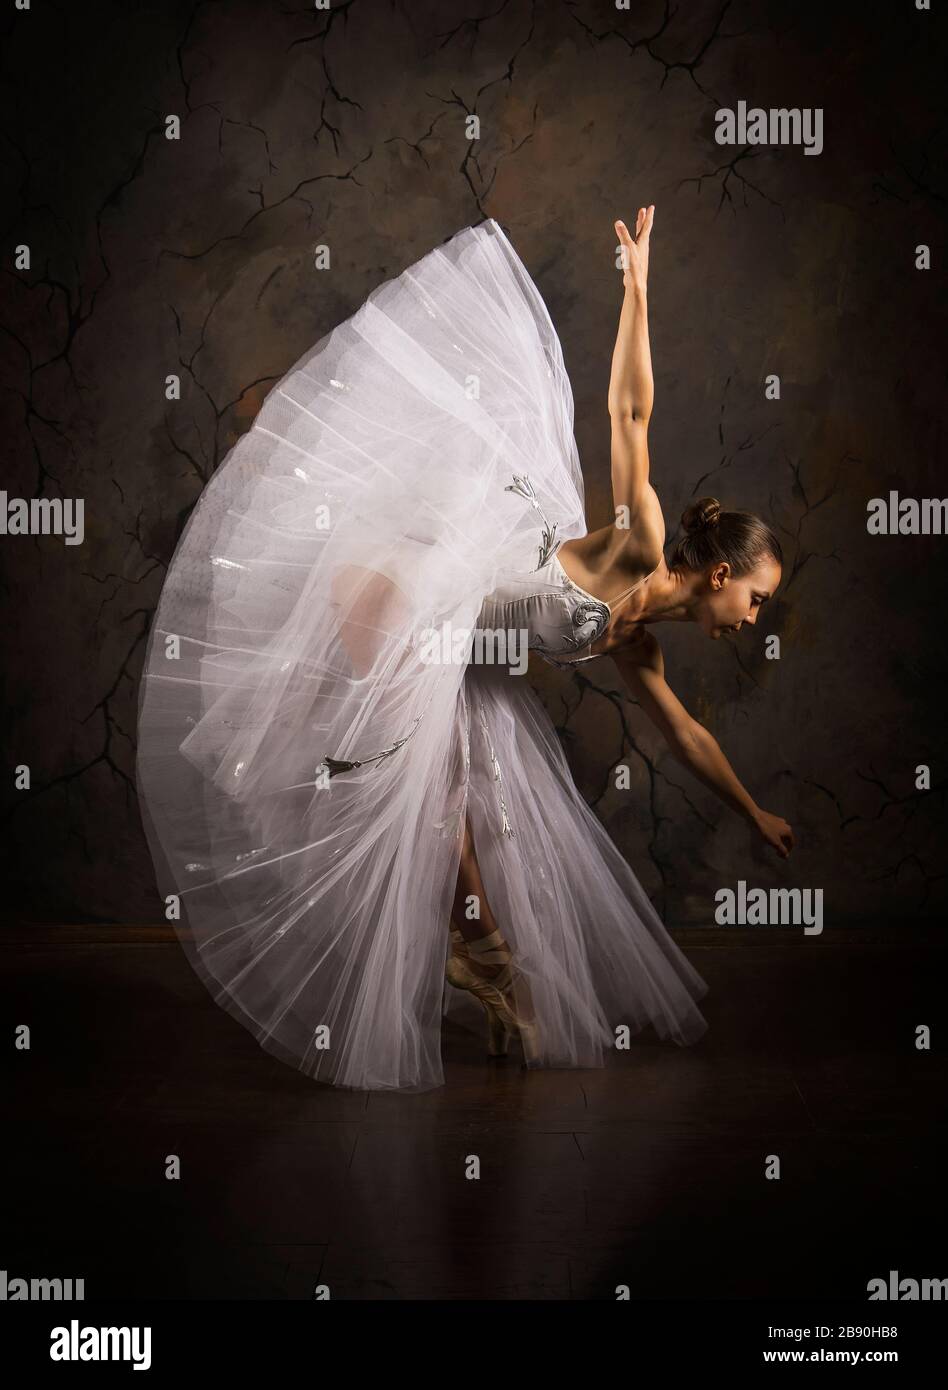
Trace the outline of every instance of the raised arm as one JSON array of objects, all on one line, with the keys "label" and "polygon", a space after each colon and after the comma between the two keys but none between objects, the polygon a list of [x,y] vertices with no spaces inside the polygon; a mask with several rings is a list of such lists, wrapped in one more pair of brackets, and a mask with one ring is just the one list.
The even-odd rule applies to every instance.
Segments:
[{"label": "raised arm", "polygon": [[711,733],[691,717],[665,681],[662,652],[653,634],[645,633],[634,654],[621,650],[611,654],[625,682],[645,712],[662,733],[672,754],[727,805],[750,822],[766,842],[783,858],[787,858],[794,845],[793,831],[786,820],[761,810],[740,781]]},{"label": "raised arm", "polygon": [[653,404],[654,389],[647,320],[647,287],[649,242],[655,206],[638,209],[635,240],[622,221],[615,224],[624,261],[623,285],[624,293],[608,391],[608,407],[611,423],[611,471],[614,503],[617,515],[627,515],[629,527],[638,530],[642,541],[650,548],[661,547],[665,535],[658,501],[650,485],[647,431]]}]

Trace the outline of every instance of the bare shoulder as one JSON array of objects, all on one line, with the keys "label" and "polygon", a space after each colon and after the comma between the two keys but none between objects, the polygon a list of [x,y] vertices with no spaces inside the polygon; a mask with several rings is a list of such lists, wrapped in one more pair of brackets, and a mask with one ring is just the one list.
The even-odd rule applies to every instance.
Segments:
[{"label": "bare shoulder", "polygon": [[664,665],[661,647],[656,637],[645,626],[640,624],[633,629],[620,648],[610,654],[623,663],[663,675]]}]

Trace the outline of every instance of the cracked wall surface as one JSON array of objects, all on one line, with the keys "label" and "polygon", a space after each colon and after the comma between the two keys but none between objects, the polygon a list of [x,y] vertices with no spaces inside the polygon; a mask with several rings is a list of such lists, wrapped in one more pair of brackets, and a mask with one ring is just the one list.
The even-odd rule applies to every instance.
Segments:
[{"label": "cracked wall surface", "polygon": [[[683,505],[706,492],[772,519],[786,549],[784,584],[754,630],[718,644],[679,624],[660,629],[669,680],[688,708],[714,732],[759,803],[792,821],[799,845],[790,865],[779,864],[665,749],[606,659],[569,674],[531,668],[583,791],[670,922],[710,922],[715,889],[737,881],[824,887],[826,923],[939,917],[944,911],[944,537],[867,535],[866,502],[877,495],[939,496],[944,490],[942,391],[944,188],[937,161],[944,25],[907,4],[868,20],[862,6],[805,7],[728,0],[684,6],[514,0],[342,0],[327,10],[266,0],[192,0],[155,6],[36,7],[4,17],[3,485],[11,496],[84,498],[85,543],[69,548],[56,536],[0,537],[6,649],[3,810],[8,904],[33,920],[157,920],[160,910],[136,806],[133,769],[137,685],[148,627],[176,539],[204,484],[254,417],[272,383],[376,287],[462,227],[492,215],[506,230],[549,305],[572,381],[591,528],[612,518],[606,388],[621,296],[611,223],[655,202],[649,314],[657,391],[649,451],[672,542]],[[715,109],[738,103],[824,109],[824,151],[716,144]],[[332,272],[311,268],[318,243],[332,247]],[[933,246],[933,270],[915,269],[917,244]],[[31,790],[14,791],[13,768],[31,766]],[[181,402],[165,400],[165,377],[181,375]],[[916,791],[915,768],[930,764],[932,791]],[[781,636],[781,660],[765,659],[767,634]],[[780,375],[781,399],[764,399],[767,374]],[[31,268],[15,268],[14,247],[31,246]],[[165,139],[167,116],[180,117],[181,140]],[[616,765],[629,765],[631,788],[616,789]],[[480,118],[480,140],[464,138],[470,116]]]}]

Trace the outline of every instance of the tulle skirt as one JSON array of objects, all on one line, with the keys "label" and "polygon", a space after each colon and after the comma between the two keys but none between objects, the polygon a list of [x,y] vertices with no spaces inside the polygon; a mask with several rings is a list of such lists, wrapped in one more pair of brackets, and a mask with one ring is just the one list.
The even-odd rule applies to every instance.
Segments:
[{"label": "tulle skirt", "polygon": [[689,1044],[707,1027],[694,1002],[707,988],[667,934],[635,876],[578,793],[548,715],[526,679],[504,667],[431,657],[430,633],[470,631],[502,573],[534,571],[542,546],[585,534],[582,482],[574,437],[572,396],[556,334],[539,293],[499,225],[492,220],[464,230],[371,294],[359,311],[318,343],[272,388],[254,424],[227,456],[194,508],[170,565],[149,639],[140,696],[137,771],[142,816],[166,908],[193,965],[216,999],[254,1033],[261,1045],[317,1080],[347,1087],[425,1090],[443,1084],[441,1025],[444,1014],[481,1026],[479,1005],[444,982],[449,929],[465,821],[471,828],[487,896],[529,991],[537,1026],[538,1066],[600,1067],[624,1024],[633,1034],[651,1023],[659,1037]]}]

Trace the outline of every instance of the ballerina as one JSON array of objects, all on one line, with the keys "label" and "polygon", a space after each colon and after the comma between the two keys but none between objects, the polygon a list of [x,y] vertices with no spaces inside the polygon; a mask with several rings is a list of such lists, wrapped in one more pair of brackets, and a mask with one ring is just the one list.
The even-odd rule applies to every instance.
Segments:
[{"label": "ballerina", "polygon": [[602,1066],[619,1037],[652,1026],[659,1038],[692,1044],[708,1026],[695,1004],[708,988],[669,936],[637,879],[575,787],[549,715],[517,665],[458,659],[431,659],[430,632],[525,634],[529,648],[561,668],[608,655],[679,758],[785,858],[794,845],[789,825],[758,807],[711,736],[689,716],[667,685],[653,623],[691,620],[712,638],[752,623],[781,580],[780,545],[763,521],[703,498],[684,514],[685,535],[666,564],[664,519],[649,477],[647,434],[653,392],[645,305],[653,207],[639,209],[634,239],[621,222],[624,294],[609,391],[616,524],[587,531],[569,385],[558,340],[540,294],[494,219],[464,230],[378,290],[283,377],[199,499],[170,565],[149,640],[140,698],[138,772],[142,815],[168,911],[192,963],[216,998],[272,1052],[316,1079],[362,1089],[424,1090],[442,1084],[441,1018],[488,1022],[488,1053],[502,1056],[519,1037],[526,1066]]},{"label": "ballerina", "polygon": [[[655,205],[638,209],[635,239],[622,221],[615,224],[623,252],[625,293],[608,394],[613,492],[616,516],[625,524],[605,526],[562,546],[529,577],[514,576],[486,599],[479,621],[491,629],[524,627],[531,632],[531,648],[563,668],[611,655],[632,694],[660,731],[674,755],[731,808],[746,817],[770,847],[786,859],[793,846],[792,830],[784,819],[761,810],[740,782],[713,736],[688,714],[665,680],[661,647],[648,626],[660,621],[692,621],[713,639],[753,624],[781,578],[781,548],[771,529],[750,513],[723,512],[715,498],[704,498],[689,507],[681,519],[685,535],[668,565],[664,562],[665,526],[659,500],[650,482],[647,434],[654,394],[647,325],[648,255]],[[505,1054],[511,1037],[520,1034],[528,1060],[538,1050],[531,1004],[515,1002],[515,961],[486,899],[471,828],[466,825],[452,917],[452,954],[448,968],[449,982],[477,996],[487,1012],[491,1055]],[[472,901],[480,904],[480,919],[470,922],[462,907]],[[549,596],[537,584],[541,577],[554,587]]]}]

